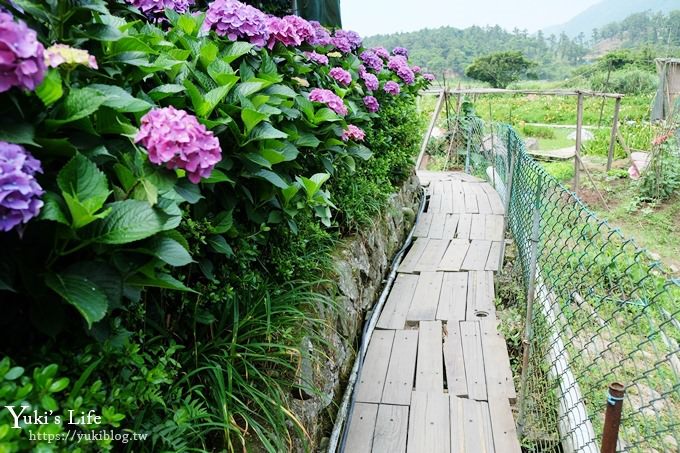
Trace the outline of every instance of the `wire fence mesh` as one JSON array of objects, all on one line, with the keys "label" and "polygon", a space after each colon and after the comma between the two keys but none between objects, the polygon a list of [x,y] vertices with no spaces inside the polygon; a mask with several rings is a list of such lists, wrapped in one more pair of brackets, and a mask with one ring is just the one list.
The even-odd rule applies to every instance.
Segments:
[{"label": "wire fence mesh", "polygon": [[508,223],[517,247],[526,292],[535,295],[529,318],[529,361],[525,370],[526,382],[521,383],[518,425],[524,448],[534,451],[599,452],[608,384],[622,382],[626,389],[618,451],[653,452],[680,451],[680,282],[648,253],[592,212],[571,192],[550,175],[527,152],[518,134],[509,125],[469,123],[465,147],[456,148],[467,161],[466,172],[487,176],[504,198],[510,185]]}]

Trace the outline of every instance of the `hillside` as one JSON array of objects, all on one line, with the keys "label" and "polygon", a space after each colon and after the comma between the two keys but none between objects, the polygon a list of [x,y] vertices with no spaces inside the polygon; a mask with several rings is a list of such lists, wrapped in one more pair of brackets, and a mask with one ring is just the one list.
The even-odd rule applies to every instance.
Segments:
[{"label": "hillside", "polygon": [[666,13],[676,9],[680,9],[680,0],[603,0],[603,1],[591,7],[574,17],[564,24],[546,28],[543,31],[547,36],[552,34],[559,35],[564,32],[568,36],[573,38],[582,33],[589,39],[593,29],[601,28],[609,23],[623,20],[627,17],[634,14],[648,11]]}]

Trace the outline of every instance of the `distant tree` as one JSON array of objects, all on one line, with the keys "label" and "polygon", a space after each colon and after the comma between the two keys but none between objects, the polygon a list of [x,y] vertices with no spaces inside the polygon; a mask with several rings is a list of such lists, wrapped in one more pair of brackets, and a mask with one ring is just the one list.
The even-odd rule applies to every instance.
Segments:
[{"label": "distant tree", "polygon": [[521,52],[512,51],[500,52],[491,54],[475,59],[471,65],[466,68],[465,75],[471,78],[489,83],[495,88],[505,88],[511,83],[518,80],[527,74],[527,71],[535,65],[532,61],[528,60]]}]

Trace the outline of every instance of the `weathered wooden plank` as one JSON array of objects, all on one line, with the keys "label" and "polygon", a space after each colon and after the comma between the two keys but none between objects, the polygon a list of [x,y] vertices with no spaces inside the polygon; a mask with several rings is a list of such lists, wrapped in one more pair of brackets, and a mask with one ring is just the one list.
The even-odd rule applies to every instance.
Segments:
[{"label": "weathered wooden plank", "polygon": [[492,214],[492,208],[487,194],[482,187],[483,184],[474,184],[473,186],[476,193],[477,197],[478,210],[479,214]]},{"label": "weathered wooden plank", "polygon": [[443,393],[443,350],[442,325],[441,321],[421,321],[420,326],[418,342],[417,364],[416,375],[416,383],[415,387],[417,391],[422,391],[438,393]]},{"label": "weathered wooden plank", "polygon": [[450,320],[447,325],[443,348],[445,370],[446,374],[449,394],[460,396],[468,396],[465,368],[465,364],[462,347],[459,321],[455,320]]},{"label": "weathered wooden plank", "polygon": [[463,183],[463,189],[465,205],[465,212],[473,214],[479,213],[479,209],[478,206],[476,193],[473,188],[469,184]]},{"label": "weathered wooden plank", "polygon": [[413,244],[398,268],[398,272],[412,273],[415,266],[419,260],[425,249],[429,240],[428,238],[417,238]]},{"label": "weathered wooden plank", "polygon": [[504,204],[499,194],[491,185],[487,184],[482,184],[482,188],[487,194],[492,211],[493,214],[501,215],[505,214],[505,209]]},{"label": "weathered wooden plank", "polygon": [[436,271],[443,256],[446,251],[449,241],[440,239],[430,239],[417,263],[413,268],[414,272],[421,272]]},{"label": "weathered wooden plank", "polygon": [[466,313],[467,295],[468,275],[464,272],[445,272],[443,278],[436,318],[439,320],[465,320]]},{"label": "weathered wooden plank", "polygon": [[414,237],[428,237],[429,230],[434,216],[432,212],[424,212],[419,216],[417,224],[414,230]]},{"label": "weathered wooden plank", "polygon": [[491,246],[491,241],[481,240],[472,240],[470,246],[461,267],[462,270],[477,270],[481,271],[485,270],[486,264],[489,254]]},{"label": "weathered wooden plank", "polygon": [[466,321],[460,322],[461,336],[461,340],[465,364],[467,388],[469,397],[475,400],[486,400],[487,396],[486,381],[484,373],[484,367],[483,352],[481,344],[481,335],[479,329],[479,323],[475,321]]},{"label": "weathered wooden plank", "polygon": [[471,216],[470,239],[473,240],[484,240],[486,235],[486,220],[487,216],[479,214],[474,214]]},{"label": "weathered wooden plank", "polygon": [[416,364],[416,359],[418,339],[418,330],[399,330],[395,332],[393,347],[394,354],[391,355],[382,396],[382,403],[388,404],[405,405],[409,404],[414,384],[414,375]]},{"label": "weathered wooden plank", "polygon": [[501,398],[490,399],[488,404],[495,449],[498,453],[521,453],[522,450],[517,436],[515,423],[512,414],[509,402],[505,399]]},{"label": "weathered wooden plank", "polygon": [[442,212],[438,213],[434,213],[428,235],[429,239],[451,239],[449,238],[444,238],[444,232],[446,221],[448,215]]},{"label": "weathered wooden plank", "polygon": [[490,318],[495,320],[495,294],[493,278],[493,272],[487,271],[470,271],[468,274],[468,284],[466,318],[469,321]]},{"label": "weathered wooden plank", "polygon": [[503,216],[495,215],[487,215],[485,220],[485,228],[484,235],[483,239],[494,241],[502,241],[504,238],[504,221]]},{"label": "weathered wooden plank", "polygon": [[462,239],[470,239],[470,234],[472,218],[472,214],[460,214],[460,217],[457,229],[457,238]]},{"label": "weathered wooden plank", "polygon": [[430,198],[429,203],[427,210],[429,212],[441,212],[441,205],[443,194],[439,192],[435,193],[433,193]]},{"label": "weathered wooden plank", "polygon": [[382,329],[403,329],[405,325],[408,311],[409,311],[418,281],[418,275],[412,274],[398,274],[384,307],[377,324],[377,328]]},{"label": "weathered wooden plank", "polygon": [[421,272],[407,317],[407,321],[427,321],[434,320],[436,316],[443,279],[443,273],[439,272]]},{"label": "weathered wooden plank", "polygon": [[503,243],[498,241],[492,242],[488,258],[486,263],[485,270],[490,271],[499,271],[500,260],[500,256],[503,251]]},{"label": "weathered wooden plank", "polygon": [[451,184],[453,203],[453,213],[465,213],[465,201],[462,182],[460,181],[452,181]]},{"label": "weathered wooden plank", "polygon": [[466,239],[452,239],[446,251],[439,264],[438,270],[443,271],[459,271],[462,265],[471,243]]},{"label": "weathered wooden plank", "polygon": [[394,336],[394,330],[376,330],[371,338],[361,372],[357,383],[356,396],[356,401],[371,403],[379,403],[381,400],[390,358]]},{"label": "weathered wooden plank", "polygon": [[[381,404],[378,409],[374,435],[373,446],[371,453],[405,453],[406,447],[408,428],[408,421],[409,407],[392,405]],[[349,453],[359,450],[345,450]]]},{"label": "weathered wooden plank", "polygon": [[[472,452],[487,453],[491,453],[495,452],[488,406],[486,402],[477,401],[450,396],[450,420],[451,418],[452,453],[467,453]],[[501,449],[498,453],[504,453]]]},{"label": "weathered wooden plank", "polygon": [[503,399],[514,403],[516,399],[516,392],[506,342],[502,335],[498,332],[498,320],[487,318],[479,321],[482,338],[482,345],[484,357],[486,381],[489,400]]},{"label": "weathered wooden plank", "polygon": [[444,190],[441,202],[440,211],[446,213],[450,213],[454,212],[453,209],[453,195],[451,183],[452,182],[448,181],[444,183]]},{"label": "weathered wooden plank", "polygon": [[446,217],[444,230],[442,236],[443,239],[452,239],[455,237],[458,223],[460,216],[459,214],[448,214]]},{"label": "weathered wooden plank", "polygon": [[378,404],[360,403],[356,403],[352,411],[350,424],[348,429],[347,438],[344,450],[346,452],[370,452],[372,447],[376,418],[377,418]]},{"label": "weathered wooden plank", "polygon": [[[409,418],[407,453],[451,453],[450,438],[449,401],[448,395],[431,393],[413,391]],[[361,450],[345,450],[360,452]]]}]

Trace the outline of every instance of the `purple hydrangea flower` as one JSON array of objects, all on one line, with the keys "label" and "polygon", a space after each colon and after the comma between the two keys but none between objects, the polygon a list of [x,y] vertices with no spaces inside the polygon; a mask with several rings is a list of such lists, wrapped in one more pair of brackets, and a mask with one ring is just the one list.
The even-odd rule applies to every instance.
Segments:
[{"label": "purple hydrangea flower", "polygon": [[323,65],[327,65],[329,64],[329,60],[327,56],[313,51],[311,52],[304,52],[305,57],[310,61],[311,61],[317,64]]},{"label": "purple hydrangea flower", "polygon": [[290,15],[280,18],[273,16],[269,16],[267,20],[267,25],[270,36],[268,46],[271,50],[277,42],[281,42],[285,46],[300,46],[303,42],[313,38],[315,35],[315,31],[312,25],[304,19],[298,16]]},{"label": "purple hydrangea flower", "polygon": [[356,141],[363,141],[365,137],[365,132],[357,126],[349,124],[347,130],[344,130],[341,137],[343,141],[355,140]]},{"label": "purple hydrangea flower", "polygon": [[376,47],[372,49],[371,49],[375,54],[385,60],[389,59],[390,55],[388,51],[383,47]]},{"label": "purple hydrangea flower", "polygon": [[351,74],[347,71],[339,67],[335,67],[330,70],[329,75],[339,83],[346,86],[350,84],[352,80]]},{"label": "purple hydrangea flower", "polygon": [[414,83],[415,79],[415,75],[412,70],[409,66],[405,57],[400,55],[390,57],[387,67],[394,72],[405,83],[410,85]]},{"label": "purple hydrangea flower", "polygon": [[343,100],[330,90],[325,89],[315,88],[310,92],[309,98],[311,101],[318,102],[325,104],[331,109],[339,115],[344,116],[348,113],[347,107],[345,105]]},{"label": "purple hydrangea flower", "polygon": [[309,39],[308,42],[310,45],[317,46],[326,46],[331,44],[332,40],[331,36],[328,30],[324,27],[317,21],[310,21],[309,23],[311,24],[314,30],[314,36]]},{"label": "purple hydrangea flower", "polygon": [[44,203],[39,197],[45,192],[37,182],[34,175],[42,172],[41,163],[21,146],[0,141],[0,231],[6,232],[23,223],[27,223],[31,219],[37,216]]},{"label": "purple hydrangea flower", "polygon": [[420,66],[415,65],[410,69],[416,74],[420,73],[422,69],[421,68]]},{"label": "purple hydrangea flower", "polygon": [[199,122],[196,117],[183,110],[178,110],[171,106],[170,107],[153,109],[142,117],[140,130],[135,138],[135,142],[141,142],[148,152],[150,161],[158,165],[165,164],[167,168],[172,169],[180,168],[185,170],[190,181],[195,184],[199,183],[202,178],[209,177],[213,168],[221,159],[221,149],[218,139]]},{"label": "purple hydrangea flower", "polygon": [[362,40],[356,32],[344,30],[337,30],[334,35],[332,39],[332,44],[339,50],[344,53],[348,53],[355,49],[359,48],[361,46]]},{"label": "purple hydrangea flower", "polygon": [[383,67],[383,63],[382,59],[371,50],[367,50],[362,52],[360,56],[361,61],[369,68],[377,72],[381,71]]},{"label": "purple hydrangea flower", "polygon": [[409,53],[407,49],[403,47],[395,47],[392,52],[394,56],[402,56],[408,59]]},{"label": "purple hydrangea flower", "polygon": [[400,88],[399,84],[393,81],[389,81],[384,84],[383,90],[387,93],[395,96],[399,94],[400,92]]},{"label": "purple hydrangea flower", "polygon": [[431,82],[435,80],[435,76],[433,74],[429,73],[424,73],[423,76],[424,79]]},{"label": "purple hydrangea flower", "polygon": [[364,105],[367,107],[368,111],[373,113],[378,111],[380,107],[380,106],[376,98],[372,96],[365,96],[363,99]]},{"label": "purple hydrangea flower", "polygon": [[190,6],[194,4],[194,0],[126,0],[126,1],[139,9],[148,17],[156,18],[163,17],[165,9],[170,9],[180,13],[184,13],[188,11]]},{"label": "purple hydrangea flower", "polygon": [[34,90],[43,80],[46,69],[43,45],[39,42],[35,31],[27,27],[23,21],[14,21],[12,14],[0,11],[0,93],[6,91],[15,86],[23,89]]},{"label": "purple hydrangea flower", "polygon": [[235,41],[240,38],[244,38],[253,44],[264,47],[269,38],[269,33],[267,25],[267,15],[258,9],[235,0],[215,0],[209,4],[203,26],[204,30],[214,29],[217,34],[221,36],[227,36],[230,40]]},{"label": "purple hydrangea flower", "polygon": [[367,89],[371,91],[375,91],[378,90],[379,86],[379,82],[378,77],[373,74],[366,72],[365,72],[361,74],[361,77],[364,82]]}]

